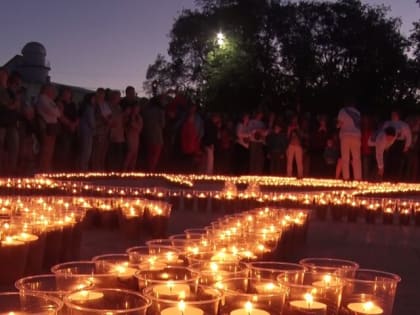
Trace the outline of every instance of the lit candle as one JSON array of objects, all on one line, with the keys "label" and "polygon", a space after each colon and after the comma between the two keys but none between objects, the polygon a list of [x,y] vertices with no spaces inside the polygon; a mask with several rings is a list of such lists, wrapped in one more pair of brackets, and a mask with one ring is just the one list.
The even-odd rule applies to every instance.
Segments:
[{"label": "lit candle", "polygon": [[240,309],[233,310],[230,314],[231,315],[270,315],[270,313],[260,309],[254,309],[252,303],[248,301],[248,302],[245,303],[244,308]]},{"label": "lit candle", "polygon": [[257,284],[256,283],[255,288],[258,293],[268,294],[273,293],[279,293],[282,291],[281,288],[273,283],[269,282],[271,283]]},{"label": "lit candle", "polygon": [[383,309],[372,302],[368,301],[369,302],[361,303],[351,303],[347,305],[348,309],[357,314],[364,315],[378,315],[383,314]]},{"label": "lit candle", "polygon": [[339,285],[339,281],[335,278],[333,278],[330,274],[326,274],[322,279],[323,280],[313,282],[312,284],[314,287],[321,288],[326,288],[333,287]]},{"label": "lit candle", "polygon": [[176,307],[170,307],[165,309],[161,311],[160,315],[204,315],[204,312],[200,309],[195,307],[189,306],[188,307],[182,299],[178,304],[178,306]]},{"label": "lit candle", "polygon": [[119,264],[121,265],[116,265],[113,269],[113,273],[117,274],[118,278],[124,279],[128,279],[134,277],[134,275],[137,271],[137,269],[129,267],[124,264]]},{"label": "lit candle", "polygon": [[239,260],[238,258],[239,257],[222,251],[217,253],[211,257],[211,261],[224,262],[235,262]]},{"label": "lit candle", "polygon": [[299,314],[305,314],[322,315],[326,315],[327,306],[326,304],[314,301],[313,297],[310,293],[306,293],[304,296],[304,300],[298,300],[292,301],[290,302],[290,306],[291,310],[296,311],[298,315]]},{"label": "lit candle", "polygon": [[71,294],[68,297],[69,300],[77,302],[81,302],[97,300],[101,299],[104,297],[103,293],[99,292],[82,290]]},{"label": "lit candle", "polygon": [[167,266],[167,264],[162,262],[156,261],[157,259],[157,257],[152,257],[148,259],[148,260],[141,263],[138,266],[140,270],[149,270],[153,271],[162,270],[166,268]]},{"label": "lit candle", "polygon": [[31,234],[23,232],[19,234],[14,237],[19,241],[26,242],[30,242],[38,240],[38,236]]},{"label": "lit candle", "polygon": [[172,281],[169,281],[165,284],[157,285],[153,287],[153,291],[156,295],[175,296],[185,296],[189,294],[190,292],[190,287],[186,284],[176,284]]},{"label": "lit candle", "polygon": [[7,236],[2,242],[2,246],[16,246],[23,245],[24,243],[24,242],[17,240],[16,241],[13,237]]}]

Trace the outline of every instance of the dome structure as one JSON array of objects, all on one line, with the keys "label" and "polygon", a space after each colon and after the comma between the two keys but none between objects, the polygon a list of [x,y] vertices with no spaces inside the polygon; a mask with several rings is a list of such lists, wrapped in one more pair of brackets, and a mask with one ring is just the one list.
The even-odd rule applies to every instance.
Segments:
[{"label": "dome structure", "polygon": [[22,52],[22,63],[18,70],[26,81],[31,82],[42,83],[46,83],[49,79],[49,73],[50,67],[46,60],[47,53],[45,47],[41,43],[37,42],[29,42],[23,47]]}]

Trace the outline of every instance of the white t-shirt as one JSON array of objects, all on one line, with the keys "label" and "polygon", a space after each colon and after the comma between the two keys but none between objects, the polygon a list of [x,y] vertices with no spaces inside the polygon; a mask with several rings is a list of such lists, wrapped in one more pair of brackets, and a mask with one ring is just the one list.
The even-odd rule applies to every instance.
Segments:
[{"label": "white t-shirt", "polygon": [[356,108],[352,107],[346,107],[342,109],[341,109],[338,115],[338,120],[340,124],[340,137],[347,136],[361,137],[360,122],[361,118],[360,117],[360,113]]},{"label": "white t-shirt", "polygon": [[412,142],[412,135],[411,130],[409,126],[406,122],[399,120],[397,121],[388,121],[383,125],[382,130],[384,130],[388,127],[392,127],[395,128],[396,134],[396,139],[405,141],[405,147],[409,148],[411,146]]}]

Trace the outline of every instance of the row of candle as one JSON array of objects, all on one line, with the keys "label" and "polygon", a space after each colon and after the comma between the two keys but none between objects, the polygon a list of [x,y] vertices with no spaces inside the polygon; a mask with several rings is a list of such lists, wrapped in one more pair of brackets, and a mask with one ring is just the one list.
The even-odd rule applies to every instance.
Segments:
[{"label": "row of candle", "polygon": [[[303,227],[306,223],[307,213],[303,211],[291,211],[264,208],[221,218],[202,229],[187,229],[183,235],[174,235],[167,239],[148,240],[145,247],[129,248],[126,254],[97,256],[91,261],[69,262],[57,265],[51,269],[54,275],[37,276],[19,280],[16,285],[23,295],[41,293],[54,296],[65,303],[65,312],[72,314],[145,314],[147,308],[150,314],[213,315],[221,314],[246,315],[339,314],[391,314],[393,301],[399,277],[386,273],[359,269],[357,263],[347,261],[326,259],[306,259],[297,264],[258,261],[265,259],[266,255],[275,250],[288,229],[296,225]],[[0,312],[22,312],[19,308],[0,309]]]}]

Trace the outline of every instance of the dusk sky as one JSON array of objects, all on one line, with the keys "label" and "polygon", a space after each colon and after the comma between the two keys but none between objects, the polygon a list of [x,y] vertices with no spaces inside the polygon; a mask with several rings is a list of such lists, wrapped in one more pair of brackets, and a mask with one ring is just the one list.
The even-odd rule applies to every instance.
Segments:
[{"label": "dusk sky", "polygon": [[[50,74],[53,81],[91,88],[101,86],[122,89],[127,85],[134,85],[140,92],[148,64],[152,63],[158,53],[166,53],[168,46],[168,34],[176,16],[184,8],[192,8],[195,0],[73,0],[69,1],[59,0],[1,0],[0,21],[1,31],[0,66],[20,52],[25,43],[32,41],[40,41],[47,48],[47,58],[51,64],[52,70]],[[389,5],[392,9],[391,15],[403,18],[403,32],[407,35],[412,28],[413,21],[420,18],[420,9],[414,0],[364,0],[369,3]]]}]

